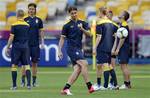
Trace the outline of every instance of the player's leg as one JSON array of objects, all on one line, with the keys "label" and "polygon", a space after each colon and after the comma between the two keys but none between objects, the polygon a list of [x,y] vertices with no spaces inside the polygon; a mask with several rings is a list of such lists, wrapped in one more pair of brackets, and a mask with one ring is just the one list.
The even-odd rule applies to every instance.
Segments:
[{"label": "player's leg", "polygon": [[127,50],[123,50],[125,51],[120,51],[119,55],[118,56],[118,60],[121,67],[121,69],[123,73],[124,81],[124,85],[121,86],[120,89],[126,89],[131,88],[131,84],[130,81],[131,83],[130,78],[130,72],[128,67],[129,55]]},{"label": "player's leg", "polygon": [[25,72],[27,80],[27,88],[30,89],[31,87],[31,74],[29,62],[30,57],[29,54],[29,49],[28,48],[24,48],[22,49],[21,62],[22,64],[25,68]]},{"label": "player's leg", "polygon": [[131,88],[130,77],[130,72],[127,64],[119,64],[121,65],[121,69],[123,73],[124,79],[124,83],[127,88]]},{"label": "player's leg", "polygon": [[112,84],[108,85],[108,88],[113,89],[119,89],[119,86],[118,85],[116,73],[114,69],[111,65],[110,63],[110,69],[111,81],[110,83]]},{"label": "player's leg", "polygon": [[99,86],[100,88],[101,82],[101,78],[103,73],[103,69],[101,64],[97,64],[96,72],[97,74],[97,86]]},{"label": "player's leg", "polygon": [[76,61],[78,65],[79,64],[81,67],[81,72],[85,82],[89,91],[89,93],[90,93],[94,92],[94,88],[93,88],[92,84],[89,79],[88,69],[87,66],[88,64],[86,60],[81,60],[83,59],[79,60]]},{"label": "player's leg", "polygon": [[11,70],[12,81],[12,85],[11,90],[13,90],[17,89],[17,80],[16,82],[17,78],[17,65],[13,64],[12,63]]},{"label": "player's leg", "polygon": [[19,62],[21,53],[20,54],[20,50],[13,47],[11,53],[11,65],[12,63],[11,69],[12,83],[12,88],[10,89],[15,90],[17,87],[17,66]]},{"label": "player's leg", "polygon": [[115,69],[115,64],[116,56],[111,56],[110,67],[110,76],[111,74],[110,84],[107,86],[111,89],[119,89],[117,79],[116,73],[114,67]]},{"label": "player's leg", "polygon": [[101,86],[101,79],[103,72],[103,68],[101,64],[97,64],[96,71],[97,78],[97,82],[93,87],[95,88],[93,89],[97,91],[98,90],[104,90],[104,88],[105,87]]},{"label": "player's leg", "polygon": [[31,56],[32,65],[31,63],[32,67],[32,84],[34,88],[36,85],[37,73],[37,69],[38,63],[40,56],[40,50],[39,46],[36,47],[30,47],[31,49],[30,50],[31,54],[30,52]]},{"label": "player's leg", "polygon": [[[116,59],[113,55],[111,58],[111,65],[109,65],[113,67],[114,70],[115,66],[115,63]],[[114,82],[111,76],[109,87],[110,87],[114,85]]]},{"label": "player's leg", "polygon": [[24,87],[25,85],[25,76],[26,78],[25,66],[21,66],[21,74],[22,72],[21,81],[21,87]]},{"label": "player's leg", "polygon": [[79,65],[75,64],[73,68],[74,68],[74,71],[73,72],[68,79],[68,80],[63,89],[61,92],[61,94],[63,94],[72,95],[69,89],[70,89],[71,85],[76,81],[81,72],[81,67]]}]

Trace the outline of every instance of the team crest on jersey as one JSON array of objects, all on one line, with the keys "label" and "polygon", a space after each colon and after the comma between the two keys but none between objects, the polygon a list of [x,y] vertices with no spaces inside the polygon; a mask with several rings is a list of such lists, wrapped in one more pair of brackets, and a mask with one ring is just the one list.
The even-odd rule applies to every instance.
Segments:
[{"label": "team crest on jersey", "polygon": [[70,28],[73,28],[75,26],[71,25]]},{"label": "team crest on jersey", "polygon": [[76,52],[76,55],[79,55],[79,52]]},{"label": "team crest on jersey", "polygon": [[36,23],[38,23],[38,19],[36,19]]}]

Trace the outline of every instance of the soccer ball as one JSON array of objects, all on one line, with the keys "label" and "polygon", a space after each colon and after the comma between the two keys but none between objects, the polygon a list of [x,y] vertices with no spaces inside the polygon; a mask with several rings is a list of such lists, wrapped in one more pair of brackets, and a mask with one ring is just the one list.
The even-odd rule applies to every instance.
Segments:
[{"label": "soccer ball", "polygon": [[118,29],[117,32],[117,37],[120,38],[126,38],[128,35],[128,30],[126,28],[122,27]]}]

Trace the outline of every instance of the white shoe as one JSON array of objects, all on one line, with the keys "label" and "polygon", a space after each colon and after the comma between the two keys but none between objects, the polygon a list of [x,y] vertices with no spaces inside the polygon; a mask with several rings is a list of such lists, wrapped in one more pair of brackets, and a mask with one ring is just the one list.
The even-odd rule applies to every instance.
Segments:
[{"label": "white shoe", "polygon": [[118,86],[114,86],[108,89],[112,90],[119,90],[119,86],[117,85]]},{"label": "white shoe", "polygon": [[113,86],[110,82],[108,85],[108,89],[112,90],[113,87],[114,89],[114,84]]},{"label": "white shoe", "polygon": [[120,86],[119,89],[128,89],[128,87],[124,84]]},{"label": "white shoe", "polygon": [[95,91],[100,90],[100,85],[94,84],[93,87]]},{"label": "white shoe", "polygon": [[95,84],[93,87],[95,91],[102,90],[108,90],[108,88],[106,88],[100,85]]},{"label": "white shoe", "polygon": [[100,90],[107,90],[109,89],[102,86],[100,86]]},{"label": "white shoe", "polygon": [[11,87],[10,90],[16,90],[17,89],[16,85],[15,87]]},{"label": "white shoe", "polygon": [[69,89],[64,89],[66,90],[62,90],[61,93],[63,95],[69,95],[67,96],[73,95],[70,91]]}]

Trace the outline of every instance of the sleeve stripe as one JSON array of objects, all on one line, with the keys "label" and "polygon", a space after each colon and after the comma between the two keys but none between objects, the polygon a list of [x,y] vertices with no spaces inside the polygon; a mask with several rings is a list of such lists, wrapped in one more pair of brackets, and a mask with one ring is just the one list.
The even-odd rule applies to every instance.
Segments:
[{"label": "sleeve stripe", "polygon": [[10,35],[14,36],[15,35],[11,33]]},{"label": "sleeve stripe", "polygon": [[61,35],[61,36],[66,37],[65,35]]},{"label": "sleeve stripe", "polygon": [[100,34],[95,34],[98,36],[103,36]]}]

